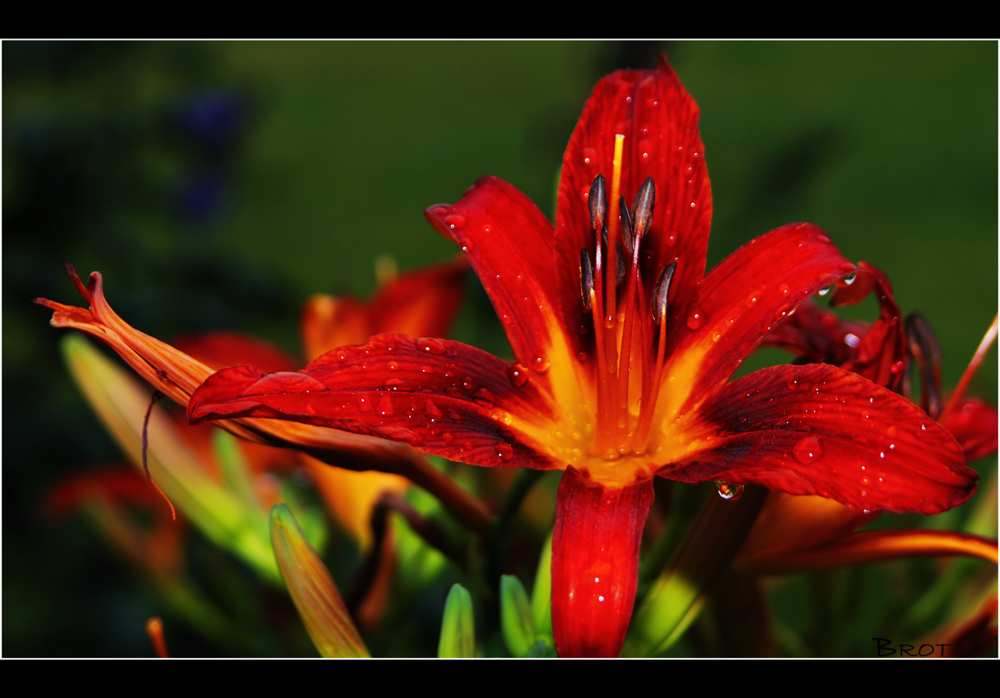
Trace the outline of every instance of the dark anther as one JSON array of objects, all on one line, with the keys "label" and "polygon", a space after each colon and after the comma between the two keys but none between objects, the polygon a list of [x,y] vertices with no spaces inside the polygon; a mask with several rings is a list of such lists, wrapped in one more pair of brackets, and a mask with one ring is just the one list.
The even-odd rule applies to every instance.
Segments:
[{"label": "dark anther", "polygon": [[932,419],[937,419],[941,411],[940,396],[941,377],[940,373],[941,357],[940,345],[929,325],[920,313],[914,311],[905,319],[905,328],[908,352],[919,368],[922,388],[921,406]]},{"label": "dark anther", "polygon": [[636,242],[636,244],[649,228],[652,219],[655,194],[655,187],[652,176],[645,180],[637,193],[633,202],[632,212],[633,222],[633,232]]},{"label": "dark anther", "polygon": [[594,290],[594,280],[593,269],[590,260],[588,250],[583,247],[580,254],[580,270],[581,294],[585,311],[590,311],[591,307],[591,294]]},{"label": "dark anther", "polygon": [[619,201],[622,226],[622,234],[626,252],[628,257],[631,258],[633,254],[633,238],[632,234],[633,224],[632,217],[624,198],[624,196],[621,196]]},{"label": "dark anther", "polygon": [[602,175],[598,174],[593,183],[589,193],[588,202],[591,218],[592,228],[597,231],[604,226],[607,212],[607,199],[605,181]]},{"label": "dark anther", "polygon": [[667,300],[670,284],[676,268],[676,261],[662,270],[654,286],[652,300],[652,311],[653,319],[656,325],[660,325],[661,317],[666,312]]}]

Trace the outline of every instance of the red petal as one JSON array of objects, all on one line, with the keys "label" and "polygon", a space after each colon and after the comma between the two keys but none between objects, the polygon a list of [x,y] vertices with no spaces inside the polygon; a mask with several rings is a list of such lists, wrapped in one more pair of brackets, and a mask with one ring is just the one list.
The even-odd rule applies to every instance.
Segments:
[{"label": "red petal", "polygon": [[206,365],[213,370],[241,364],[253,364],[267,371],[291,371],[297,367],[297,363],[283,351],[264,341],[243,334],[227,332],[215,332],[201,335],[191,335],[178,338],[172,343],[173,347]]},{"label": "red petal", "polygon": [[[641,247],[640,267],[649,292],[660,271],[673,261],[678,264],[670,289],[669,322],[673,322],[704,273],[712,206],[711,190],[698,128],[699,109],[661,53],[661,60],[654,70],[620,70],[600,80],[588,100],[567,147],[562,165],[556,221],[556,272],[563,299],[579,295],[579,250],[587,247],[593,258],[595,243],[586,196],[596,176],[601,173],[610,183],[616,133],[625,135],[620,190],[631,208],[635,193],[647,177],[653,177],[656,190],[652,227]],[[567,307],[568,327],[577,327],[583,307]],[[609,202],[610,215],[618,215],[618,201]]]},{"label": "red petal", "polygon": [[618,488],[606,487],[585,477],[573,467],[567,467],[558,491],[552,558],[552,622],[556,647],[560,657],[618,657],[632,612],[637,586],[640,541],[644,524],[653,500],[652,477]]},{"label": "red petal", "polygon": [[900,396],[850,372],[823,364],[782,366],[761,370],[725,386],[698,408],[694,420],[702,425],[689,427],[684,434],[700,447],[675,469],[661,473],[668,478],[689,482],[719,479],[734,483],[751,482],[792,494],[818,494],[859,509],[921,512],[932,515],[963,503],[974,493],[977,474],[964,465],[964,456],[955,440],[916,406]]},{"label": "red petal", "polygon": [[449,335],[454,320],[462,301],[469,264],[465,257],[461,256],[452,261],[405,273],[379,290],[371,301],[371,312],[372,334],[394,332],[419,337],[445,337]]},{"label": "red petal", "polygon": [[717,266],[698,284],[694,299],[683,320],[670,327],[667,354],[670,358],[665,368],[660,401],[667,404],[667,414],[679,409],[685,412],[706,393],[714,391],[728,379],[744,359],[776,325],[802,302],[823,287],[852,272],[856,268],[843,257],[822,230],[811,224],[789,224],[755,239],[737,250]]},{"label": "red petal", "polygon": [[977,460],[995,454],[998,449],[998,410],[979,398],[967,398],[961,400],[942,425],[958,442],[962,448],[967,461]]},{"label": "red petal", "polygon": [[[562,263],[553,257],[551,224],[527,197],[510,184],[496,177],[481,178],[454,206],[439,205],[428,208],[425,215],[436,229],[462,247],[490,297],[503,325],[518,362],[534,370],[533,378],[574,391],[578,380],[573,372],[576,361],[570,351],[562,315],[564,306],[581,305],[579,288],[569,297],[561,298],[557,292],[553,265]],[[580,404],[575,394],[563,399],[563,404]],[[578,273],[580,255],[577,249],[574,266]]]},{"label": "red petal", "polygon": [[866,289],[875,288],[880,306],[880,317],[862,338],[859,345],[850,360],[842,364],[843,368],[854,372],[895,391],[900,387],[907,361],[906,338],[899,307],[892,294],[891,286],[885,274],[876,267],[861,260],[855,281],[851,286],[837,286],[832,301],[833,305],[858,302],[867,293]]},{"label": "red petal", "polygon": [[808,363],[824,363],[841,366],[857,354],[856,348],[869,330],[869,323],[841,319],[835,314],[822,308],[809,298],[797,307],[794,313],[779,323],[761,342],[760,347],[775,347],[791,352]]},{"label": "red petal", "polygon": [[553,432],[569,432],[561,427],[560,416],[533,379],[516,388],[508,376],[506,364],[485,352],[453,341],[417,339],[401,334],[383,334],[360,346],[348,346],[326,353],[300,372],[267,374],[251,366],[232,367],[214,374],[193,394],[188,411],[192,421],[252,417],[285,420],[355,432],[403,442],[430,453],[482,466],[552,468]]}]

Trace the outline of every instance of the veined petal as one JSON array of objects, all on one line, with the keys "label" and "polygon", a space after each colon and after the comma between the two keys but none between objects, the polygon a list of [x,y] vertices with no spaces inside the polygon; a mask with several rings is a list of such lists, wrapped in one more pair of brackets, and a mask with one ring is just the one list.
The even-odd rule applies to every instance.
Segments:
[{"label": "veined petal", "polygon": [[370,656],[342,600],[335,584],[319,555],[313,549],[287,506],[281,504],[273,506],[270,513],[270,533],[277,565],[303,622],[317,649],[323,657],[366,657]]},{"label": "veined petal", "polygon": [[[598,173],[610,181],[616,134],[625,135],[620,186],[628,204],[647,177],[653,177],[656,190],[655,210],[650,230],[641,246],[640,267],[647,287],[647,298],[660,271],[673,261],[678,265],[671,286],[667,320],[673,325],[704,272],[712,207],[711,189],[698,127],[699,109],[661,53],[659,65],[653,70],[620,70],[600,80],[587,102],[566,149],[561,172],[555,235],[556,271],[561,298],[570,299],[579,295],[579,250],[587,248],[593,258],[595,240],[587,205],[588,193]],[[566,305],[567,327],[578,326],[583,307]],[[610,201],[611,215],[618,215],[618,201]]]},{"label": "veined petal", "polygon": [[950,434],[904,398],[853,373],[823,363],[803,366],[780,366],[761,370],[726,385],[703,403],[680,429],[692,445],[682,462],[662,472],[668,478],[692,483],[716,479],[734,483],[751,482],[791,494],[824,496],[859,509],[921,512],[932,515],[963,503],[974,493],[977,474],[965,466],[961,449]]},{"label": "veined petal", "polygon": [[[577,324],[567,325],[563,319],[563,309],[567,304],[580,303],[579,279],[571,297],[560,298],[553,267],[562,263],[553,257],[551,224],[530,200],[512,185],[496,177],[486,177],[477,181],[456,204],[431,206],[426,212],[427,218],[441,234],[453,240],[462,247],[486,290],[503,325],[518,363],[531,370],[531,378],[555,393],[560,404],[573,407],[581,403],[579,385],[582,380],[576,369],[578,362],[571,351],[568,326],[575,337]],[[579,248],[571,264],[576,274],[579,270]]]},{"label": "veined petal", "polygon": [[995,454],[998,449],[998,410],[979,398],[964,398],[949,414],[942,425],[958,441],[968,462]]},{"label": "veined petal", "polygon": [[964,555],[978,557],[996,564],[998,559],[997,541],[966,533],[932,530],[880,530],[856,533],[842,537],[824,546],[786,551],[761,551],[741,554],[734,563],[734,568],[761,574],[776,574],[823,569],[852,564],[863,564],[894,559],[924,556],[943,556]]},{"label": "veined petal", "polygon": [[666,354],[670,359],[664,367],[658,412],[668,418],[680,412],[687,413],[698,401],[724,384],[740,364],[771,330],[801,302],[825,286],[852,272],[856,267],[843,257],[822,230],[812,224],[800,223],[783,226],[751,241],[732,254],[705,276],[698,285],[685,318],[670,329]]},{"label": "veined petal", "polygon": [[557,407],[530,379],[516,388],[509,376],[507,364],[485,352],[454,341],[418,339],[397,333],[374,336],[366,345],[342,347],[319,358],[300,372],[267,374],[251,366],[232,367],[214,374],[200,387],[190,402],[189,417],[195,421],[253,417],[293,421],[401,441],[429,453],[482,466],[553,469],[570,455],[559,450],[576,447]]},{"label": "veined petal", "polygon": [[639,549],[643,527],[653,500],[652,478],[647,477],[621,487],[607,487],[585,477],[573,467],[567,467],[557,494],[556,520],[552,546],[552,621],[556,648],[561,657],[618,657],[633,609],[638,577]]}]

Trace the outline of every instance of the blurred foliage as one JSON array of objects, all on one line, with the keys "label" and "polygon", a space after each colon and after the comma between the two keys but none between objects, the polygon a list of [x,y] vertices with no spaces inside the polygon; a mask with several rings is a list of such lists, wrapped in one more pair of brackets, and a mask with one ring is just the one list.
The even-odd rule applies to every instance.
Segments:
[{"label": "blurred foliage", "polygon": [[[568,42],[135,43],[130,42],[3,42],[3,371],[4,375],[3,640],[6,656],[152,656],[143,622],[162,610],[154,589],[129,576],[83,517],[53,519],[40,504],[59,478],[121,456],[77,392],[58,356],[58,338],[31,297],[77,302],[59,260],[103,273],[109,300],[126,321],[159,339],[220,328],[257,334],[298,355],[298,307],[311,292],[369,295],[374,287],[373,260],[387,253],[405,270],[446,258],[455,249],[426,224],[421,212],[433,203],[455,201],[478,176],[499,175],[522,189],[551,217],[562,150],[589,91],[601,76],[619,67],[650,68],[663,49],[699,105],[715,206],[709,265],[757,235],[789,221],[810,221],[823,227],[848,258],[869,260],[887,271],[904,314],[919,308],[941,339],[944,385],[954,386],[997,308],[997,45],[992,42],[678,42],[669,44]],[[905,611],[928,593],[969,596],[983,566],[921,560],[769,580],[780,654],[871,655],[870,636],[916,637],[947,618],[943,601],[916,615]],[[195,533],[185,548],[188,566],[240,629],[265,638],[268,652],[293,655],[311,651],[288,599]],[[391,637],[366,638],[375,654],[434,654],[448,587],[459,581],[473,592],[478,645],[502,655],[496,598],[487,602],[454,562],[435,560],[433,577],[411,587],[388,615],[400,630]],[[557,479],[545,477],[534,489],[517,524],[508,570],[530,586],[547,528]],[[454,337],[503,356],[511,353],[484,291],[473,284]],[[177,656],[223,655],[239,651],[210,641],[163,612],[168,645]],[[333,533],[324,558],[339,586],[346,586],[360,555],[343,533]],[[449,464],[451,474],[489,500],[509,477]],[[674,652],[712,654],[711,607]],[[995,348],[968,391],[997,403]],[[681,511],[706,495],[702,488],[677,487]],[[962,527],[976,501],[945,516],[949,526]],[[748,360],[746,370],[787,359],[778,351]],[[872,320],[875,305],[868,301],[843,312]],[[920,526],[915,516],[882,518],[880,525]],[[996,458],[975,464],[988,480]],[[954,580],[945,593],[933,586],[942,576]]]}]

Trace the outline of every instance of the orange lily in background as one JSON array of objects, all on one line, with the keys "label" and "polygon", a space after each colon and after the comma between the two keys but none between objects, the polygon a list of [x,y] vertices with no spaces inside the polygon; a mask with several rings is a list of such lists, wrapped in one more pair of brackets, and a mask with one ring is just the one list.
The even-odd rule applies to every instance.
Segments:
[{"label": "orange lily in background", "polygon": [[966,501],[976,486],[956,441],[911,402],[862,376],[830,365],[778,366],[727,382],[746,356],[806,298],[835,284],[846,288],[868,273],[843,258],[820,228],[804,223],[784,226],[749,243],[704,275],[712,200],[695,105],[664,58],[654,70],[618,71],[600,81],[587,103],[564,156],[555,228],[514,186],[496,178],[480,179],[456,204],[430,207],[426,215],[436,229],[462,247],[485,287],[504,326],[516,360],[511,364],[459,342],[398,334],[378,334],[365,345],[343,347],[320,357],[300,372],[268,373],[251,365],[228,368],[210,377],[190,398],[191,420],[279,420],[393,439],[429,453],[482,466],[565,470],[558,493],[552,559],[552,622],[560,656],[616,656],[621,649],[635,599],[640,537],[653,497],[653,475],[690,483],[721,479],[730,493],[751,482],[793,494],[818,494],[858,508],[937,513]]}]

